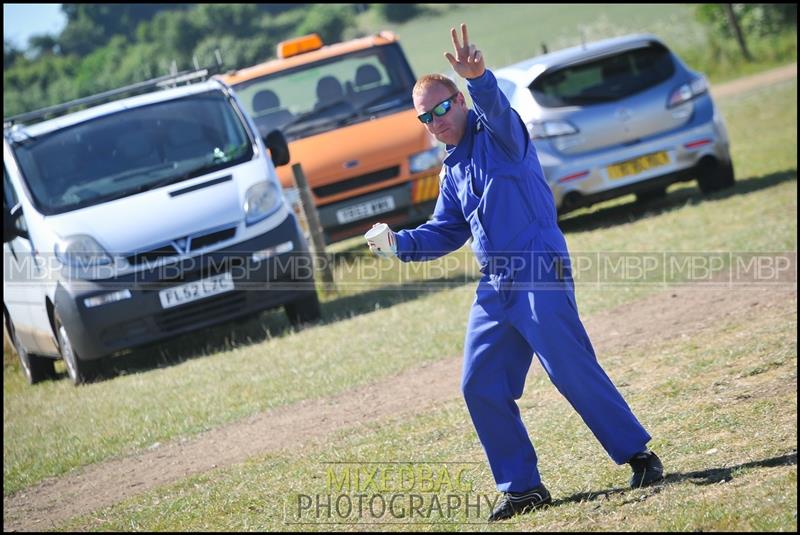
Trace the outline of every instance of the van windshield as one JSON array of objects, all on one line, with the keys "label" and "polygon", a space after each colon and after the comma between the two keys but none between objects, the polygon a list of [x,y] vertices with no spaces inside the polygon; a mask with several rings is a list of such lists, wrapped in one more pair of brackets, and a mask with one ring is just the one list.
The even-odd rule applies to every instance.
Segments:
[{"label": "van windshield", "polygon": [[37,208],[46,215],[53,215],[131,195],[191,178],[248,161],[256,155],[253,144],[227,96],[220,91],[211,91],[177,99],[125,110],[81,123],[15,144],[17,158]]},{"label": "van windshield", "polygon": [[391,44],[350,53],[303,65],[243,82],[234,86],[242,104],[254,120],[262,136],[275,129],[281,129],[288,140],[305,137],[384,114],[413,107],[411,93],[415,80],[412,72],[398,44]]}]

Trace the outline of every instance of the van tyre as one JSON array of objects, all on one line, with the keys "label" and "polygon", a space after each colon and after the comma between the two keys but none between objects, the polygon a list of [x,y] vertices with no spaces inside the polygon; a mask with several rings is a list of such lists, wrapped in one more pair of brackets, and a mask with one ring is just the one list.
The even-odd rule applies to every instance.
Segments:
[{"label": "van tyre", "polygon": [[22,370],[29,384],[34,384],[46,380],[54,378],[55,374],[54,360],[46,357],[38,356],[29,354],[26,349],[22,346],[17,337],[13,323],[10,318],[6,317],[6,327],[10,341],[19,358]]},{"label": "van tyre", "polygon": [[321,318],[321,312],[318,297],[316,292],[308,296],[287,304],[284,307],[291,326],[298,327],[306,323],[315,323]]},{"label": "van tyre", "polygon": [[698,185],[702,193],[708,194],[732,187],[735,183],[734,171],[732,161],[724,163],[716,161],[703,162],[698,179]]},{"label": "van tyre", "polygon": [[73,347],[66,329],[56,311],[54,320],[59,349],[61,355],[66,365],[68,375],[74,384],[77,385],[89,382],[96,378],[99,365],[98,361],[88,361],[80,359]]}]

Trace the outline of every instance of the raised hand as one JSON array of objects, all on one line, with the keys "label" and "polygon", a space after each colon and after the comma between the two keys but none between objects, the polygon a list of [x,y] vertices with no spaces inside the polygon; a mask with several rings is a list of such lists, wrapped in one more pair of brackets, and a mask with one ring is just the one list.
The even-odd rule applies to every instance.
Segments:
[{"label": "raised hand", "polygon": [[451,28],[451,35],[454,48],[456,54],[455,58],[450,52],[445,52],[445,56],[457,74],[462,77],[468,79],[480,77],[485,71],[484,59],[481,51],[476,48],[474,44],[470,44],[469,42],[466,24],[461,24],[462,42],[460,45],[455,28]]}]

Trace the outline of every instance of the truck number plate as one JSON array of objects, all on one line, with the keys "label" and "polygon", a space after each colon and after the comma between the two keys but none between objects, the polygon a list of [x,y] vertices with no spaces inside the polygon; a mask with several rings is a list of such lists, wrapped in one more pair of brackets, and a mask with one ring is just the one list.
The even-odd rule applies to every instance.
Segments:
[{"label": "truck number plate", "polygon": [[369,201],[349,206],[338,210],[336,214],[338,222],[342,224],[366,218],[378,214],[390,211],[394,209],[395,205],[393,197],[389,195]]}]

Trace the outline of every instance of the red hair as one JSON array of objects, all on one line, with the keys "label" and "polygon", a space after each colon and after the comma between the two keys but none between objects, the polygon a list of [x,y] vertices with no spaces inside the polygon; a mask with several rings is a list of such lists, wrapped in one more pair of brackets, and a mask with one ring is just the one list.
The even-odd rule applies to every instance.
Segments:
[{"label": "red hair", "polygon": [[451,93],[457,93],[459,90],[455,83],[447,76],[440,74],[427,74],[418,79],[413,89],[412,96],[420,95],[433,85],[438,84],[444,86]]}]

